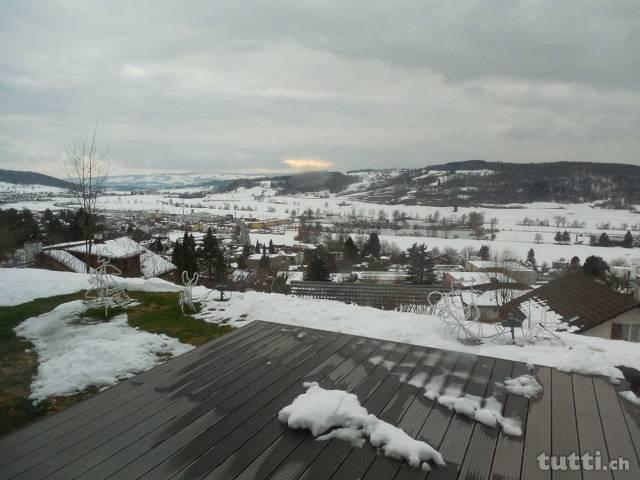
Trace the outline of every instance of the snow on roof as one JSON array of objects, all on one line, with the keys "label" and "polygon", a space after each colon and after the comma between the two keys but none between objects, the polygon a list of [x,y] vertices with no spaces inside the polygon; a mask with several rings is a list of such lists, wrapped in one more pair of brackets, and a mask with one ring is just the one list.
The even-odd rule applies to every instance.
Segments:
[{"label": "snow on roof", "polygon": [[177,268],[174,264],[153,252],[147,249],[140,255],[141,270],[145,278],[149,278],[156,277],[173,270]]},{"label": "snow on roof", "polygon": [[519,262],[511,261],[502,262],[500,261],[494,261],[472,260],[468,260],[467,263],[477,268],[482,269],[492,268],[493,269],[504,269],[510,271],[530,271],[533,270],[518,263]]},{"label": "snow on roof", "polygon": [[548,305],[546,301],[533,297],[524,301],[518,305],[519,311],[524,315],[526,319],[532,322],[541,323],[547,327],[547,328],[554,329],[560,325],[563,321],[563,316],[555,311]]},{"label": "snow on roof", "polygon": [[493,272],[470,272],[446,271],[445,274],[450,276],[455,284],[465,287],[475,285],[487,284],[492,282],[492,279],[497,279],[498,282],[503,283],[508,283],[515,282],[511,277],[499,272],[491,273]]},{"label": "snow on roof", "polygon": [[[488,290],[481,293],[466,291],[461,291],[461,297],[466,305],[474,304],[480,307],[497,307],[503,304],[504,300],[496,290]],[[512,298],[516,298],[528,292],[528,290],[510,290],[509,294]]]},{"label": "snow on roof", "polygon": [[[127,258],[139,255],[145,251],[145,248],[136,242],[127,237],[121,237],[116,239],[108,240],[103,243],[97,243],[92,246],[92,254],[98,255],[107,258]],[[75,246],[65,249],[68,250],[83,253],[85,252],[85,247],[83,243],[82,245]]]},{"label": "snow on roof", "polygon": [[70,253],[64,250],[50,249],[46,249],[48,250],[43,250],[43,254],[48,256],[67,267],[74,272],[81,273],[86,273],[86,263]]}]

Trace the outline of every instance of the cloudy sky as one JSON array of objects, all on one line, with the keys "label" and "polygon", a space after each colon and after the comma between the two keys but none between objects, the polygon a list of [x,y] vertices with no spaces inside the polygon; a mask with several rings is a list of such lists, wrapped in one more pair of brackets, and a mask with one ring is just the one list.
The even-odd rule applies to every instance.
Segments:
[{"label": "cloudy sky", "polygon": [[1,0],[0,5],[0,168],[36,170],[60,176],[66,149],[98,124],[98,144],[109,149],[114,173],[198,171],[278,171],[299,168],[349,169],[423,165],[476,158],[509,162],[574,160],[638,163],[640,150],[640,1],[562,0],[403,1],[399,0],[177,1]]}]

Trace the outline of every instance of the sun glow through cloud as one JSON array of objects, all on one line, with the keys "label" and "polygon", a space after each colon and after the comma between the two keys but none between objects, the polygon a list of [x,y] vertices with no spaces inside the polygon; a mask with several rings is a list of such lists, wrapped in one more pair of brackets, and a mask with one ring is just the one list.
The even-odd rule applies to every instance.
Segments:
[{"label": "sun glow through cloud", "polygon": [[301,158],[297,159],[286,159],[281,162],[285,164],[290,168],[294,170],[301,170],[305,171],[312,170],[324,170],[333,167],[335,164],[329,161],[318,159],[314,159]]}]

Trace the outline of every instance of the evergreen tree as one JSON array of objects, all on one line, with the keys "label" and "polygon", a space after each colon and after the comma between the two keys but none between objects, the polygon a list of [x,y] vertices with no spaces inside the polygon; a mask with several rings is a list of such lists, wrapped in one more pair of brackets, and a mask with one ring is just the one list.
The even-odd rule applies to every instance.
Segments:
[{"label": "evergreen tree", "polygon": [[263,254],[261,258],[258,266],[259,270],[265,271],[269,271],[270,269],[270,260],[268,256],[267,257],[266,252]]},{"label": "evergreen tree", "polygon": [[483,261],[488,261],[490,258],[490,251],[489,246],[485,245],[482,245],[480,249],[478,253],[478,254]]},{"label": "evergreen tree", "polygon": [[216,281],[221,282],[226,281],[227,275],[227,266],[223,252],[219,247],[216,255],[215,262],[216,267],[215,271],[216,275]]},{"label": "evergreen tree", "polygon": [[321,281],[325,282],[330,280],[330,274],[327,261],[327,256],[322,249],[317,249],[313,254],[304,272],[304,281]]},{"label": "evergreen tree", "polygon": [[184,268],[184,257],[182,241],[177,239],[174,246],[171,258],[171,262],[176,266],[180,275]]},{"label": "evergreen tree", "polygon": [[379,258],[381,253],[381,247],[379,238],[377,232],[371,232],[368,239],[364,245],[362,250],[362,254],[364,257],[371,256],[375,258]]},{"label": "evergreen tree", "polygon": [[358,249],[350,235],[344,243],[343,251],[344,265],[349,269],[353,268],[353,264],[357,263],[358,253]]},{"label": "evergreen tree", "polygon": [[261,250],[259,241],[256,241],[255,249],[255,253],[261,253]]},{"label": "evergreen tree", "polygon": [[428,251],[426,245],[414,243],[412,247],[408,250],[409,264],[408,272],[411,282],[415,284],[433,284],[435,279],[434,270],[434,260],[430,251]]},{"label": "evergreen tree", "polygon": [[562,236],[561,232],[558,231],[555,235],[554,238],[555,243],[561,243],[562,241]]},{"label": "evergreen tree", "polygon": [[571,237],[568,231],[564,231],[562,235],[562,243],[565,244],[569,244],[571,240]]},{"label": "evergreen tree", "polygon": [[626,231],[628,232],[626,233],[623,241],[622,246],[626,248],[632,248],[633,246],[634,240],[633,236],[630,231]]},{"label": "evergreen tree", "polygon": [[591,276],[601,279],[605,278],[606,274],[609,270],[609,266],[601,257],[597,256],[590,256],[586,259],[582,268],[585,273]]},{"label": "evergreen tree", "polygon": [[531,264],[531,265],[535,267],[536,266],[536,262],[535,253],[533,249],[531,249],[533,248],[529,249],[527,256],[527,262]]},{"label": "evergreen tree", "polygon": [[609,237],[606,232],[603,232],[599,239],[599,245],[604,246],[610,246],[611,244]]},{"label": "evergreen tree", "polygon": [[571,258],[569,265],[569,271],[576,271],[580,269],[581,265],[580,260],[578,256],[575,256]]},{"label": "evergreen tree", "polygon": [[209,227],[203,241],[203,245],[200,253],[205,265],[207,275],[210,279],[213,274],[213,269],[217,262],[218,257],[221,253],[217,239],[213,233],[211,227]]},{"label": "evergreen tree", "polygon": [[197,256],[194,236],[185,232],[183,237],[182,244],[182,260],[183,264],[181,270],[186,271],[191,275],[197,271]]},{"label": "evergreen tree", "polygon": [[274,254],[275,252],[275,248],[272,239],[270,239],[269,243],[268,250],[270,254]]}]

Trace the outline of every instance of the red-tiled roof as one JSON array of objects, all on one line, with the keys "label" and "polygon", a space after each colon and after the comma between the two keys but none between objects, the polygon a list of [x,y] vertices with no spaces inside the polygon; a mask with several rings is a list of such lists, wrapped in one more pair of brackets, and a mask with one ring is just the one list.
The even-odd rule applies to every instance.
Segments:
[{"label": "red-tiled roof", "polygon": [[638,306],[638,302],[633,297],[616,293],[583,273],[569,273],[514,300],[505,305],[505,309],[516,310],[523,303],[531,299],[544,302],[552,310],[567,320],[578,317],[571,325],[579,328],[578,332],[585,331]]}]

